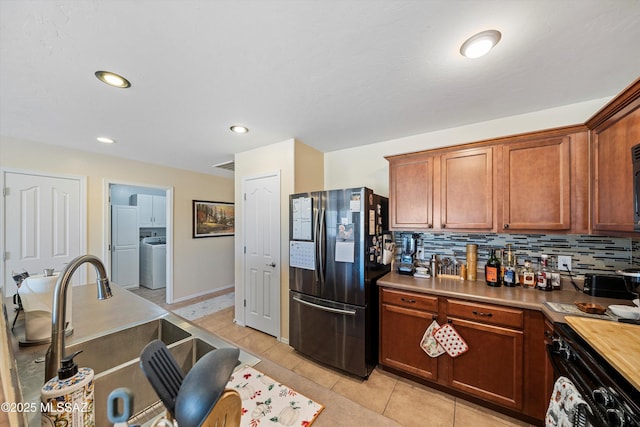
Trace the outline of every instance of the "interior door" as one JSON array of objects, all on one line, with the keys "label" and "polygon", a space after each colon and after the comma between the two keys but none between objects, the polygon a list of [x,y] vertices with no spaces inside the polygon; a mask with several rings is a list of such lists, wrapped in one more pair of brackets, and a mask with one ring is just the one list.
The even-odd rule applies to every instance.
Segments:
[{"label": "interior door", "polygon": [[[8,172],[4,174],[5,189],[4,208],[4,245],[5,249],[3,275],[6,296],[14,295],[17,289],[11,273],[27,271],[30,275],[41,274],[44,268],[52,268],[60,272],[68,262],[80,255],[84,246],[82,228],[86,222],[84,216],[84,198],[81,192],[81,180],[77,178],[67,178],[27,173]],[[72,284],[84,283],[86,278],[86,269],[74,273]]]},{"label": "interior door", "polygon": [[280,178],[278,174],[268,175],[244,180],[245,199],[243,208],[245,229],[244,281],[245,303],[245,325],[274,336],[280,336],[280,230]]},{"label": "interior door", "polygon": [[138,219],[138,211],[137,206],[112,205],[112,211],[111,215],[112,223],[111,279],[114,283],[124,287],[138,287],[140,282],[139,277],[139,242]]}]

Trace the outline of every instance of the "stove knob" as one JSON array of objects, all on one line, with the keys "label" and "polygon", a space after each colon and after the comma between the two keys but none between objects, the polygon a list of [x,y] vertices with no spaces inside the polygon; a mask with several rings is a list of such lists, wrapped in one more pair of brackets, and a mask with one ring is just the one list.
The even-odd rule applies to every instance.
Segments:
[{"label": "stove knob", "polygon": [[572,350],[568,347],[565,347],[560,349],[560,353],[561,357],[562,357],[568,361],[570,361],[574,359],[574,355]]},{"label": "stove knob", "polygon": [[623,427],[626,425],[624,413],[618,409],[607,409],[606,413],[609,424],[608,425],[612,427]]},{"label": "stove knob", "polygon": [[600,387],[597,389],[593,390],[592,395],[595,402],[601,405],[606,408],[610,408],[614,406],[614,400],[610,393],[604,387]]}]

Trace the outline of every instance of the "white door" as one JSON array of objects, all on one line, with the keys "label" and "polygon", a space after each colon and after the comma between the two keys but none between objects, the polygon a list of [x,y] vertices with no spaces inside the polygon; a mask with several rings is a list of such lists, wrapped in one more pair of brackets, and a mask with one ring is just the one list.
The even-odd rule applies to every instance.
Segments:
[{"label": "white door", "polygon": [[[31,275],[42,274],[43,268],[53,268],[57,271],[61,271],[67,263],[81,254],[83,231],[85,221],[80,179],[56,177],[26,173],[6,172],[4,176],[5,187],[4,212],[4,259],[3,278],[5,285],[5,297],[15,294],[16,288],[12,272],[18,273],[26,271]],[[72,281],[73,285],[87,280],[82,271],[75,273]]]},{"label": "white door", "polygon": [[244,180],[245,197],[243,209],[244,214],[245,234],[244,286],[245,292],[245,324],[253,328],[274,336],[280,337],[280,224],[280,180],[279,173],[255,178],[248,178]]},{"label": "white door", "polygon": [[112,205],[112,210],[111,214],[112,224],[111,279],[114,283],[123,287],[139,287],[139,240],[138,217],[138,206]]}]

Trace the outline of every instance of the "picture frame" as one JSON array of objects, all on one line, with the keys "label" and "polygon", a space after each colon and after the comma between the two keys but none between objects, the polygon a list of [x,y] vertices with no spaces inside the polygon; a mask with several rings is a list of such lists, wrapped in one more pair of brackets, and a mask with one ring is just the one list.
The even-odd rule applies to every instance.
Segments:
[{"label": "picture frame", "polygon": [[233,236],[235,233],[235,214],[234,203],[198,200],[193,200],[192,207],[192,220],[193,224],[192,233],[193,238]]}]

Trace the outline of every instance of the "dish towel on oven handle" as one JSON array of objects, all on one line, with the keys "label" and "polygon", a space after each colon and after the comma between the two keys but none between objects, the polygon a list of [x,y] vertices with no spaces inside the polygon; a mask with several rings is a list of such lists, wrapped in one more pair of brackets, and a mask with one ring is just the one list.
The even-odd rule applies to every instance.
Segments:
[{"label": "dish towel on oven handle", "polygon": [[461,355],[470,349],[468,345],[451,324],[448,323],[434,331],[433,335],[437,342],[442,346],[449,356],[456,357]]},{"label": "dish towel on oven handle", "polygon": [[433,335],[436,330],[440,328],[440,326],[436,320],[434,320],[427,329],[424,334],[422,339],[420,343],[420,347],[431,357],[438,357],[446,352],[444,348],[437,342]]},{"label": "dish towel on oven handle", "polygon": [[589,421],[590,408],[580,394],[573,383],[567,377],[560,376],[555,383],[554,387],[545,419],[545,423],[546,427],[587,427],[592,425]]}]

